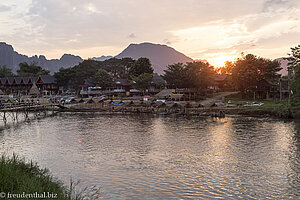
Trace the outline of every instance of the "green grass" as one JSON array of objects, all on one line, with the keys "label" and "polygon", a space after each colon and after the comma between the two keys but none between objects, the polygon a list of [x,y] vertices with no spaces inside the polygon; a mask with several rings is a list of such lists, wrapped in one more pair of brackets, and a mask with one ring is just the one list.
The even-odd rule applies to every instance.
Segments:
[{"label": "green grass", "polygon": [[225,98],[225,102],[227,102],[230,100],[232,104],[234,104],[239,105],[237,104],[243,105],[247,102],[251,102],[264,103],[264,105],[260,106],[246,107],[242,106],[241,109],[245,112],[254,113],[256,112],[261,114],[262,113],[273,115],[279,117],[286,118],[290,118],[292,114],[291,113],[290,106],[288,101],[282,101],[262,100],[258,100],[254,101],[253,99],[242,99],[238,94],[236,95],[228,96]]},{"label": "green grass", "polygon": [[[17,155],[13,155],[12,159],[5,156],[0,157],[0,192],[15,194],[21,194],[25,191],[25,194],[31,194],[35,193],[42,194],[46,192],[57,194],[57,199],[66,200],[77,200],[84,199],[87,195],[82,195],[87,192],[83,192],[76,194],[75,188],[75,184],[71,181],[70,187],[64,186],[62,182],[52,176],[47,169],[40,169],[38,165],[32,162],[26,163],[24,159],[20,159]],[[93,193],[89,193],[88,195],[93,196],[98,195],[98,191]],[[88,198],[91,199],[96,199],[94,198]]]}]

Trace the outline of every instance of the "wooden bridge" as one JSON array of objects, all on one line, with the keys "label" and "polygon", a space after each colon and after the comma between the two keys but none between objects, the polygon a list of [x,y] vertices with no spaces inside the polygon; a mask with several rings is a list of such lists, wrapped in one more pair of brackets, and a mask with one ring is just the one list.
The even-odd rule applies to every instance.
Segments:
[{"label": "wooden bridge", "polygon": [[29,115],[31,112],[35,117],[42,116],[46,116],[48,115],[47,111],[51,111],[50,115],[51,114],[52,114],[59,109],[61,109],[65,108],[65,107],[59,104],[53,104],[35,105],[25,104],[21,105],[17,105],[9,104],[10,105],[5,105],[1,108],[0,109],[0,120],[2,119],[5,124],[7,122],[9,118],[14,122],[20,120],[18,119],[22,117],[26,120],[30,120]]}]

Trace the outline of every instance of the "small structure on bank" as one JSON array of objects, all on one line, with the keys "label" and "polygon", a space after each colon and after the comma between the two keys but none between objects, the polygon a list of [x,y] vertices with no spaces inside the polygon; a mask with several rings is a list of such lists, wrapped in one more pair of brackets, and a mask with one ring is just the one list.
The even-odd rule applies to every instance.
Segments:
[{"label": "small structure on bank", "polygon": [[29,95],[37,97],[38,96],[41,94],[35,83],[34,82],[30,90],[29,91],[28,95],[29,93]]},{"label": "small structure on bank", "polygon": [[163,90],[156,94],[155,97],[157,98],[164,99],[179,100],[185,95],[181,94],[176,94],[172,93],[169,89],[163,89]]}]

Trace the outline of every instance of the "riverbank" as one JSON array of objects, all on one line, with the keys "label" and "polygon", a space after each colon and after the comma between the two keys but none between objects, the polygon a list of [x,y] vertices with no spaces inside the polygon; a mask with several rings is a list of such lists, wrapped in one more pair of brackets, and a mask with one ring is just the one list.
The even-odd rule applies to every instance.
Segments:
[{"label": "riverbank", "polygon": [[26,163],[24,159],[21,159],[14,154],[12,158],[8,158],[3,155],[0,159],[0,198],[7,198],[5,199],[14,198],[25,199],[29,198],[36,199],[47,199],[76,200],[80,200],[85,198],[80,194],[76,194],[73,183],[70,184],[70,188],[68,188],[60,181],[52,176],[47,169],[41,169],[37,164],[32,162]]},{"label": "riverbank", "polygon": [[182,116],[194,116],[205,117],[209,116],[218,117],[223,117],[227,115],[240,115],[258,117],[266,117],[289,118],[293,118],[292,112],[290,110],[287,104],[282,103],[266,102],[261,106],[256,106],[226,105],[228,106],[214,104],[210,107],[204,107],[200,104],[195,103],[177,102],[169,102],[158,104],[144,103],[120,102],[114,102],[114,106],[111,102],[85,103],[69,104],[59,111],[66,112],[99,112],[105,115],[114,114],[146,114],[159,115]]}]

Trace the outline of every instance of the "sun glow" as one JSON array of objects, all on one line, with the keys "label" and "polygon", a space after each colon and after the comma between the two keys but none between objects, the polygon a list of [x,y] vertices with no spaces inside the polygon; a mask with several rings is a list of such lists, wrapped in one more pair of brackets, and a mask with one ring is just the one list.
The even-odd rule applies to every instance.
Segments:
[{"label": "sun glow", "polygon": [[215,67],[218,67],[216,68],[224,66],[226,61],[232,61],[236,58],[234,56],[222,55],[218,56],[210,57],[212,58],[208,59],[209,63]]}]

